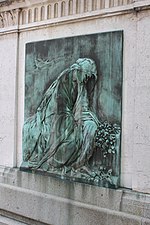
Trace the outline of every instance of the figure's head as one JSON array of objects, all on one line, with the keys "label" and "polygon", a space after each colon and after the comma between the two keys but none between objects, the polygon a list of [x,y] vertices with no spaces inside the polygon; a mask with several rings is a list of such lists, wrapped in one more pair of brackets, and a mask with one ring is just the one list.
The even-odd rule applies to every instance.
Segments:
[{"label": "figure's head", "polygon": [[90,78],[94,78],[96,81],[97,77],[97,71],[95,62],[91,59],[87,58],[79,58],[76,62],[76,63],[71,66],[71,70],[77,71],[76,72],[76,76],[78,77],[76,77],[79,83],[87,83],[87,82]]}]

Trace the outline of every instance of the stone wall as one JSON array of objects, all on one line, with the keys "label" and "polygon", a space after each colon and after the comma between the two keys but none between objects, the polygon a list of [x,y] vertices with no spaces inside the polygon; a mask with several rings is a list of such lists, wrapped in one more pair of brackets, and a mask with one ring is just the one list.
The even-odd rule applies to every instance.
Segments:
[{"label": "stone wall", "polygon": [[[150,0],[140,0],[136,1],[128,0],[99,0],[79,1],[75,0],[71,1],[67,0],[61,1],[60,0],[42,1],[35,0],[31,1],[23,1],[1,1],[0,14],[0,84],[0,159],[0,165],[4,167],[19,167],[22,161],[22,129],[24,118],[24,86],[25,64],[25,44],[29,42],[88,34],[119,30],[123,30],[124,34],[123,57],[123,91],[122,114],[122,130],[121,161],[121,187],[129,188],[135,191],[146,193],[150,193],[150,168],[149,163],[150,153],[149,149],[150,141],[150,102],[149,97],[150,93],[150,79],[149,75],[150,69],[149,63],[150,53],[150,31],[149,27],[150,7]],[[5,210],[11,210],[6,207]],[[148,224],[144,222],[140,224]],[[0,208],[4,207],[1,204]]]}]

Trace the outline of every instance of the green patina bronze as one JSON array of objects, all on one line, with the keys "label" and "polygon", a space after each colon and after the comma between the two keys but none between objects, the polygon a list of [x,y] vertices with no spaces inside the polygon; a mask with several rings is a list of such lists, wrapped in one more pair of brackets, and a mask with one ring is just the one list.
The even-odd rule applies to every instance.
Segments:
[{"label": "green patina bronze", "polygon": [[[51,52],[53,46],[46,50],[48,54],[52,53],[51,57],[45,56],[45,51],[39,49],[43,44],[43,42],[36,44],[29,44],[31,49],[27,51],[26,64],[26,82],[25,121],[23,131],[23,160],[22,169],[30,169],[33,171],[45,171],[50,174],[62,177],[67,179],[90,183],[98,185],[117,187],[119,182],[120,145],[121,105],[121,93],[116,93],[116,87],[121,90],[122,74],[122,32],[114,32],[112,33],[100,34],[70,38],[60,40],[65,43],[60,52]],[[107,56],[106,51],[102,52],[104,48],[93,49],[93,53],[87,49],[91,46],[91,42],[95,41],[95,45],[102,44],[106,41],[103,37],[110,41],[104,46],[110,50]],[[86,46],[82,53],[77,51],[73,47],[66,50],[69,44],[78,41],[79,48],[84,46],[84,38]],[[54,41],[44,42],[45,46],[56,45],[54,50],[57,50],[60,39]],[[66,58],[72,62],[76,58],[74,62],[70,64],[61,57],[66,54]],[[116,79],[112,77],[117,70]],[[108,65],[105,64],[108,58]],[[116,61],[112,58],[116,56]],[[118,72],[116,67],[118,62]],[[78,57],[83,55],[87,57]],[[37,48],[39,53],[35,51]],[[72,50],[72,55],[69,54]],[[114,106],[119,112],[115,110]]]}]

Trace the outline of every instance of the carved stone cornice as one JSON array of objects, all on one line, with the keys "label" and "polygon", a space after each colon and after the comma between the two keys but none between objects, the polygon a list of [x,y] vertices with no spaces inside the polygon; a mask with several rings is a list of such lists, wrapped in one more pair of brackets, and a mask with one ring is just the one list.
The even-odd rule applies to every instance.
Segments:
[{"label": "carved stone cornice", "polygon": [[[45,25],[64,23],[75,20],[79,20],[84,19],[91,17],[98,17],[111,16],[120,14],[129,13],[135,11],[139,11],[146,8],[150,8],[150,0],[47,0],[43,0],[42,2],[39,0],[9,0],[0,2],[0,4],[3,4],[3,7],[0,8],[0,33],[4,33],[6,27],[6,33],[10,26],[12,30],[17,24],[19,30],[30,29],[38,27]],[[6,8],[5,4],[9,4]]]},{"label": "carved stone cornice", "polygon": [[15,10],[11,10],[3,12],[0,13],[0,28],[8,27],[11,26],[18,25],[19,11],[19,9],[13,9]]}]

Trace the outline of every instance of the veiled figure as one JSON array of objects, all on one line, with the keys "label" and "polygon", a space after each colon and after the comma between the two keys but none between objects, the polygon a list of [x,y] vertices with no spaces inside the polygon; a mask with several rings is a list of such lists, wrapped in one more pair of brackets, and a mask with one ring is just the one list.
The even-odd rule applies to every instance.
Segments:
[{"label": "veiled figure", "polygon": [[76,170],[81,168],[87,164],[94,151],[94,136],[97,128],[100,122],[98,120],[94,112],[92,111],[90,101],[91,103],[94,91],[94,87],[97,79],[97,71],[95,62],[91,59],[87,58],[79,58],[75,63],[61,73],[58,77],[50,86],[45,93],[39,106],[37,109],[35,114],[25,122],[23,132],[23,145],[24,161],[28,163],[28,167],[36,169],[41,168],[49,171],[53,168],[57,169],[58,168],[73,168]]}]

